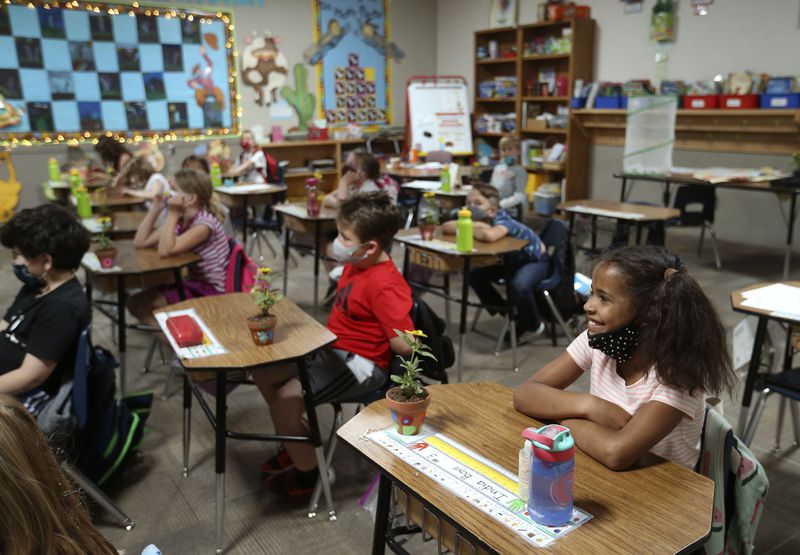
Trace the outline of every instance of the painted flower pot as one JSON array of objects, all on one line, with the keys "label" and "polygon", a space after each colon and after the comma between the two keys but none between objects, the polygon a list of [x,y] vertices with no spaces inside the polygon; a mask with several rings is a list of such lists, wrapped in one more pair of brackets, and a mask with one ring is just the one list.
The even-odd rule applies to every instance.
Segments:
[{"label": "painted flower pot", "polygon": [[265,315],[259,314],[247,318],[247,325],[250,331],[254,343],[259,346],[269,345],[273,343],[274,339],[274,333],[277,322],[277,317],[270,314]]},{"label": "painted flower pot", "polygon": [[419,227],[421,238],[426,241],[432,240],[435,231],[437,226],[435,223],[420,223]]},{"label": "painted flower pot", "polygon": [[106,249],[99,249],[95,251],[95,253],[100,263],[102,269],[109,269],[115,267],[115,259],[118,251],[115,247],[111,247]]},{"label": "painted flower pot", "polygon": [[421,432],[427,409],[431,400],[430,394],[424,389],[424,398],[412,401],[406,401],[400,400],[400,387],[394,387],[387,392],[386,397],[389,406],[396,431],[401,435],[415,435]]}]

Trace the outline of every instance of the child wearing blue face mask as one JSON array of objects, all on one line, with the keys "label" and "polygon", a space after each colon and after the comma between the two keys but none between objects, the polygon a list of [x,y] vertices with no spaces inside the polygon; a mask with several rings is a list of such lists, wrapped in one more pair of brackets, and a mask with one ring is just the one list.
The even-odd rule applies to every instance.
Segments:
[{"label": "child wearing blue face mask", "polygon": [[90,323],[90,307],[82,287],[75,275],[83,256],[89,248],[90,238],[86,230],[73,214],[55,205],[50,204],[20,211],[6,223],[0,236],[0,244],[12,250],[13,271],[23,286],[0,322],[0,393],[13,394],[31,401],[25,403],[28,408],[40,408],[46,400],[56,394],[63,382],[71,378],[76,355],[75,350],[79,334]]},{"label": "child wearing blue face mask", "polygon": [[[527,240],[529,244],[518,252],[509,256],[508,263],[512,265],[512,285],[518,304],[516,326],[517,335],[520,339],[527,332],[531,337],[543,334],[545,326],[540,320],[535,298],[536,286],[549,274],[549,264],[545,246],[533,230],[512,218],[507,211],[500,209],[501,201],[497,190],[490,185],[478,183],[472,187],[467,197],[467,206],[472,212],[474,238],[479,241],[491,242],[499,240],[506,236]],[[494,265],[475,269],[470,272],[469,282],[483,304],[489,307],[506,306],[505,302],[495,287],[496,280],[505,278],[506,272],[504,265]],[[456,221],[449,221],[442,225],[442,232],[446,234],[456,234]],[[487,308],[492,315],[496,312],[493,308]]]},{"label": "child wearing blue face mask", "polygon": [[[392,330],[413,330],[410,314],[412,301],[410,288],[386,252],[399,226],[399,212],[384,192],[373,192],[356,195],[341,202],[337,221],[338,235],[333,243],[332,252],[344,266],[327,326],[338,338],[332,346],[321,350],[308,367],[314,403],[319,404],[356,396],[376,390],[386,382],[391,359],[394,354],[409,355],[411,350]],[[251,373],[268,405],[277,433],[284,435],[308,435],[301,387],[293,365],[285,368],[272,368],[268,371]],[[262,472],[267,479],[267,486],[272,492],[297,497],[311,496],[318,477],[317,464],[313,445],[292,441],[280,449],[277,454],[262,465]]]},{"label": "child wearing blue face mask", "polygon": [[528,200],[526,190],[528,177],[525,168],[519,163],[520,149],[520,142],[515,136],[503,136],[499,142],[499,149],[502,161],[494,167],[490,181],[490,184],[498,190],[500,198],[500,208],[510,211],[516,211],[518,217],[524,217],[527,212]]}]

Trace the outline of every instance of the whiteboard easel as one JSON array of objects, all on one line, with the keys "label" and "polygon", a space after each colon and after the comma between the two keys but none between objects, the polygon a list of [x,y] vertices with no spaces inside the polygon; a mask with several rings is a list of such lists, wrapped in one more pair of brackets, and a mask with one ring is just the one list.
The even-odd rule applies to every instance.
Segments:
[{"label": "whiteboard easel", "polygon": [[406,95],[407,104],[406,117],[406,143],[410,149],[419,145],[420,154],[424,155],[433,150],[446,150],[456,155],[472,155],[473,150],[466,79],[458,76],[419,76],[408,79]]}]

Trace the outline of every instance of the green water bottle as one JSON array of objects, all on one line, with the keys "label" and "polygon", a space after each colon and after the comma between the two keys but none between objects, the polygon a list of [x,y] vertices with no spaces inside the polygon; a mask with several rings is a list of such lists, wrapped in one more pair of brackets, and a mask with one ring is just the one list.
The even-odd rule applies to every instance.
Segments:
[{"label": "green water bottle", "polygon": [[440,175],[441,187],[441,191],[446,192],[450,192],[451,188],[451,184],[449,166],[448,164],[443,164],[441,170]]},{"label": "green water bottle", "polygon": [[468,253],[472,252],[473,248],[473,224],[471,211],[467,209],[461,209],[458,213],[458,219],[456,227],[456,248],[457,252]]},{"label": "green water bottle", "polygon": [[211,183],[213,188],[218,188],[222,186],[222,179],[220,167],[218,162],[213,162],[210,169],[210,177]]},{"label": "green water bottle", "polygon": [[58,162],[55,157],[50,157],[48,165],[49,175],[49,180],[52,182],[57,182],[61,181],[61,176]]},{"label": "green water bottle", "polygon": [[92,206],[90,196],[86,188],[81,186],[76,189],[75,196],[77,205],[76,209],[79,218],[84,219],[92,218]]},{"label": "green water bottle", "polygon": [[83,186],[83,182],[80,175],[79,171],[76,169],[72,169],[70,172],[70,188],[73,196],[77,196],[78,189]]}]

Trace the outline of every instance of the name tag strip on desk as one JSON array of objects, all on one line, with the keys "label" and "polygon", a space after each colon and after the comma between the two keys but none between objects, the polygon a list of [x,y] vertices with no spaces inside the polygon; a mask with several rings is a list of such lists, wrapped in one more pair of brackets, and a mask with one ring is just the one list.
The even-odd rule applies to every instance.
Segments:
[{"label": "name tag strip on desk", "polygon": [[[223,354],[227,352],[224,346],[220,343],[197,313],[194,308],[166,312],[168,313],[163,312],[155,314],[156,319],[159,326],[169,341],[176,355],[182,359],[196,359],[214,355]],[[187,315],[193,318],[201,329],[203,333],[203,342],[199,345],[188,347],[180,347],[172,336],[166,324],[168,318],[181,315]]]},{"label": "name tag strip on desk", "polygon": [[422,433],[415,436],[400,436],[391,428],[368,433],[367,438],[384,448],[408,464],[465,500],[502,525],[507,527],[534,547],[545,547],[589,520],[593,516],[575,507],[570,522],[564,526],[550,527],[534,523],[528,515],[526,501],[518,497],[517,476],[513,473],[425,425]]}]

